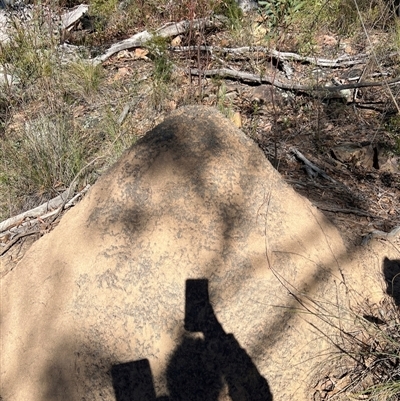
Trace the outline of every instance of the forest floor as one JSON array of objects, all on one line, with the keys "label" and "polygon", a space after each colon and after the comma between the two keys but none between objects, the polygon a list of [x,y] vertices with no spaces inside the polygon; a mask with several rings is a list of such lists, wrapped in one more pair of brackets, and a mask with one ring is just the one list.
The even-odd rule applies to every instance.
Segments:
[{"label": "forest floor", "polygon": [[[349,246],[359,245],[367,234],[375,230],[388,233],[400,224],[400,122],[398,115],[399,86],[397,82],[399,53],[389,37],[388,29],[370,29],[365,35],[360,29],[346,36],[324,27],[307,42],[302,28],[295,25],[286,28],[272,38],[264,28],[265,21],[256,11],[239,18],[219,21],[197,25],[192,22],[181,33],[162,38],[155,36],[143,45],[136,45],[114,53],[98,66],[91,68],[75,60],[73,70],[63,69],[57,79],[42,76],[19,89],[9,90],[3,128],[3,177],[0,181],[0,215],[5,218],[36,206],[68,188],[74,175],[67,177],[47,176],[33,186],[29,180],[34,173],[26,174],[47,156],[27,161],[25,156],[37,148],[36,142],[27,150],[22,147],[14,154],[15,146],[21,146],[21,139],[46,119],[47,126],[58,123],[58,113],[67,113],[68,120],[86,154],[78,178],[78,190],[91,183],[133,143],[166,117],[174,109],[191,103],[216,107],[257,143],[277,170],[294,189],[306,197],[339,227]],[[80,19],[63,39],[72,52],[100,57],[113,44],[141,30],[128,29],[111,35],[99,45],[90,47],[81,44],[96,34],[86,28],[87,20]],[[305,165],[309,161],[322,170],[322,174]],[[48,123],[49,115],[56,117]],[[341,90],[332,90],[337,85]]]}]

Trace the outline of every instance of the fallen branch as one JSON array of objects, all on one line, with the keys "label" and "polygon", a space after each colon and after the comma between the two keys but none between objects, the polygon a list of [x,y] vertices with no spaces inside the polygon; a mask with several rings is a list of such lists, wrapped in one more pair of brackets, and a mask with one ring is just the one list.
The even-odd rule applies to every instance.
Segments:
[{"label": "fallen branch", "polygon": [[[84,189],[79,192],[73,197],[68,201],[67,200],[56,210],[52,214],[56,215],[55,216],[51,221],[52,224],[61,213],[64,210],[70,207],[75,205],[78,198],[83,196],[89,189],[91,184],[87,184]],[[72,183],[70,187],[71,187],[73,183]],[[46,216],[49,217],[51,216]]]},{"label": "fallen branch", "polygon": [[[31,225],[40,219],[41,220],[48,218],[59,212],[64,201],[66,198],[67,202],[65,204],[64,208],[68,208],[74,206],[78,198],[82,196],[87,192],[91,185],[87,185],[83,190],[79,192],[72,198],[68,201],[68,190],[64,191],[62,194],[46,203],[39,206],[35,208],[8,219],[0,223],[0,233],[12,229],[13,226],[17,226],[23,227],[27,225]],[[30,219],[27,221],[23,221],[28,218]],[[55,210],[49,210],[56,208]]]},{"label": "fallen branch", "polygon": [[294,60],[303,63],[311,64],[322,67],[329,67],[333,68],[338,67],[346,67],[365,63],[370,55],[366,54],[360,54],[353,57],[347,56],[342,56],[335,59],[327,59],[314,57],[302,56],[295,53],[287,52],[282,52],[264,47],[249,47],[231,48],[212,46],[179,46],[175,47],[171,47],[170,50],[176,52],[199,51],[206,51],[211,53],[215,52],[231,54],[259,53],[263,53],[268,56],[284,61],[290,61]]},{"label": "fallen branch", "polygon": [[364,237],[362,241],[362,245],[364,246],[368,244],[372,239],[378,239],[391,240],[400,235],[400,226],[397,226],[389,232],[388,233],[378,230],[373,231]]},{"label": "fallen branch", "polygon": [[13,246],[21,239],[27,236],[33,235],[36,234],[41,234],[41,231],[36,229],[37,230],[34,230],[23,233],[18,234],[13,240],[9,243],[1,250],[0,251],[0,256],[2,256]]},{"label": "fallen branch", "polygon": [[315,171],[315,175],[320,175],[324,178],[332,182],[336,183],[337,182],[333,179],[322,170],[314,164],[307,159],[302,153],[295,148],[291,148],[290,151],[308,167],[311,171],[311,176],[313,171],[314,173]]},{"label": "fallen branch", "polygon": [[70,30],[71,30],[76,22],[79,21],[82,16],[88,12],[89,6],[85,4],[80,4],[80,5],[76,7],[72,10],[67,12],[62,15],[61,16],[61,29],[69,31]]},{"label": "fallen branch", "polygon": [[141,47],[151,40],[154,36],[168,37],[177,36],[192,29],[198,29],[204,27],[214,27],[218,25],[218,19],[205,18],[201,18],[190,21],[191,20],[186,20],[176,23],[172,23],[165,25],[157,30],[156,30],[154,34],[144,31],[136,34],[129,38],[114,44],[102,55],[92,59],[95,64],[104,62],[114,54],[120,51],[136,47]]},{"label": "fallen branch", "polygon": [[343,208],[333,207],[319,203],[317,203],[313,202],[313,205],[317,207],[317,208],[321,210],[335,213],[352,214],[361,216],[366,217],[377,218],[377,216],[373,215],[372,214],[359,209],[353,208]]},{"label": "fallen branch", "polygon": [[36,217],[40,216],[51,210],[56,209],[61,205],[62,205],[65,200],[68,200],[69,193],[70,189],[68,189],[62,193],[62,194],[39,206],[35,208],[22,213],[16,216],[14,216],[0,223],[0,232],[6,231],[13,226],[17,225],[27,218]]},{"label": "fallen branch", "polygon": [[11,240],[11,244],[7,244],[5,249],[3,248],[0,252],[0,257],[17,242],[22,237],[30,234],[25,233],[32,233],[39,232],[37,228],[30,231],[23,232],[24,229],[30,228],[34,226],[38,223],[43,221],[55,215],[61,211],[69,208],[73,206],[77,203],[78,198],[82,197],[88,190],[90,187],[89,183],[85,188],[68,201],[62,209],[62,206],[56,209],[38,217],[39,218],[30,219],[21,223],[18,227],[10,228],[7,233],[0,235],[0,241],[5,237],[15,236]]},{"label": "fallen branch", "polygon": [[195,75],[199,75],[207,77],[218,76],[232,78],[249,82],[266,83],[270,84],[281,89],[306,93],[313,92],[325,92],[330,93],[348,89],[352,89],[366,87],[378,87],[400,83],[400,77],[384,82],[360,82],[352,84],[348,84],[333,86],[316,86],[298,85],[277,80],[275,75],[258,75],[246,72],[233,70],[226,68],[221,68],[219,69],[205,70],[191,69],[190,74]]},{"label": "fallen branch", "polygon": [[[85,170],[92,165],[97,161],[102,159],[105,157],[103,156],[98,156],[82,167],[80,171],[76,174],[74,178],[70,184],[69,189],[73,194],[73,188],[75,188],[78,179]],[[58,211],[55,215],[50,222],[51,225],[60,215],[64,209],[68,201],[68,198],[64,200],[64,201],[61,205]],[[84,188],[88,188],[88,184],[87,186]],[[116,138],[113,143],[117,140]]]}]

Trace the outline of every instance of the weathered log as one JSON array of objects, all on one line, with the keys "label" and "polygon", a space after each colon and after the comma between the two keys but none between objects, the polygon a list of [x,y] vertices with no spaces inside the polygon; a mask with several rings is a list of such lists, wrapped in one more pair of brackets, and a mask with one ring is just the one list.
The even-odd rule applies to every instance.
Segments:
[{"label": "weathered log", "polygon": [[43,215],[48,212],[58,208],[68,199],[70,195],[70,190],[73,194],[73,189],[69,188],[70,189],[65,190],[62,194],[39,206],[33,209],[24,212],[16,216],[14,216],[0,223],[0,232],[6,231],[15,225],[27,218],[35,218]]},{"label": "weathered log", "polygon": [[89,8],[89,6],[85,4],[80,4],[80,5],[72,10],[65,13],[61,16],[62,28],[64,30],[70,30],[72,29],[74,24],[87,12]]},{"label": "weathered log", "polygon": [[350,89],[366,87],[379,87],[398,84],[400,81],[400,77],[397,77],[391,80],[376,82],[371,82],[367,81],[350,84],[326,86],[321,86],[299,85],[281,81],[275,78],[275,74],[269,75],[259,75],[247,72],[233,70],[226,68],[220,68],[218,69],[206,70],[190,69],[190,73],[193,75],[200,75],[208,77],[217,76],[237,79],[249,82],[266,83],[270,84],[281,89],[307,93],[310,92],[330,93]]},{"label": "weathered log", "polygon": [[156,30],[154,34],[144,31],[138,33],[129,38],[114,44],[102,55],[93,59],[94,63],[101,63],[105,61],[114,54],[120,51],[131,48],[143,46],[155,36],[168,37],[176,36],[192,29],[198,29],[202,27],[209,27],[218,25],[218,20],[209,18],[201,18],[192,21],[186,20],[176,23],[172,23],[165,25],[157,30]]},{"label": "weathered log", "polygon": [[322,67],[346,67],[366,63],[369,55],[365,53],[352,56],[342,56],[335,59],[328,59],[315,57],[305,56],[290,52],[283,52],[265,47],[260,46],[250,47],[249,46],[236,48],[232,48],[212,46],[177,46],[170,49],[175,52],[196,51],[220,52],[230,54],[242,54],[259,52],[283,61],[289,61],[293,60]]},{"label": "weathered log", "polygon": [[330,181],[335,182],[335,180],[331,178],[331,177],[318,167],[307,159],[302,153],[295,148],[291,148],[291,152],[299,159],[310,169],[318,175],[318,174],[322,176],[324,178]]}]

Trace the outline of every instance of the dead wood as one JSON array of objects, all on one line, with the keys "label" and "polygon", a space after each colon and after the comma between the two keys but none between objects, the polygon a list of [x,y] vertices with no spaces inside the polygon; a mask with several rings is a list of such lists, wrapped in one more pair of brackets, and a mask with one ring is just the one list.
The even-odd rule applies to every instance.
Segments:
[{"label": "dead wood", "polygon": [[[39,223],[44,223],[45,220],[53,216],[58,216],[61,211],[69,208],[73,206],[77,203],[78,199],[84,195],[90,187],[88,184],[83,190],[78,193],[67,202],[55,210],[52,211],[40,216],[40,217],[23,222],[17,227],[12,228],[5,234],[0,236],[0,242],[3,238],[7,238],[7,243],[4,248],[0,250],[0,256],[2,256],[10,249],[21,239],[27,236],[35,234],[42,234],[48,231],[55,219],[53,219],[49,222],[45,224],[45,230],[38,228],[37,225]],[[10,237],[12,239],[9,241]]]},{"label": "dead wood", "polygon": [[[286,90],[311,94],[318,92],[317,94],[329,97],[331,93],[351,89],[370,87],[378,87],[394,85],[400,82],[400,77],[379,82],[365,81],[340,85],[321,86],[315,85],[300,85],[280,80],[276,78],[276,74],[269,74],[259,75],[247,72],[234,70],[227,68],[219,68],[207,70],[190,69],[189,74],[197,76],[217,76],[231,78],[249,82],[267,83],[281,89]],[[335,59],[329,59],[305,56],[290,52],[282,52],[264,47],[260,46],[231,48],[212,46],[203,46],[172,47],[169,49],[176,52],[191,51],[207,51],[211,53],[215,52],[231,54],[243,54],[260,52],[281,61],[295,61],[312,64],[317,66],[334,68],[351,66],[366,63],[370,55],[366,53],[356,55],[351,57],[347,55],[339,57]],[[102,63],[113,55],[123,50],[144,46],[148,42],[155,36],[168,37],[173,37],[193,29],[198,29],[202,27],[216,27],[220,25],[220,19],[216,18],[202,18],[191,21],[187,20],[176,23],[172,23],[165,25],[157,30],[153,34],[147,31],[140,32],[127,39],[113,44],[104,54],[93,59],[94,64]]]},{"label": "dead wood", "polygon": [[299,159],[305,164],[306,168],[310,169],[311,171],[309,175],[311,175],[313,179],[314,177],[313,171],[315,174],[315,176],[319,174],[320,175],[324,178],[330,181],[335,183],[336,181],[333,179],[321,169],[311,162],[299,151],[295,148],[291,148],[290,151]]},{"label": "dead wood", "polygon": [[186,20],[176,23],[172,23],[165,25],[157,30],[153,34],[147,31],[140,32],[125,40],[113,44],[104,54],[93,59],[94,63],[100,63],[105,61],[114,54],[120,51],[136,47],[141,47],[151,40],[154,36],[168,37],[177,36],[192,29],[196,30],[202,28],[216,27],[220,25],[220,20],[216,18],[202,18],[189,21],[191,20]]},{"label": "dead wood", "polygon": [[68,200],[69,193],[69,189],[68,189],[62,193],[62,194],[39,206],[35,208],[22,213],[16,216],[14,216],[0,223],[0,232],[5,231],[16,225],[23,222],[27,218],[33,218],[41,216],[50,211],[58,208],[66,199]]},{"label": "dead wood", "polygon": [[41,231],[37,229],[23,233],[18,234],[14,239],[10,242],[1,250],[0,251],[0,256],[2,256],[10,249],[21,239],[27,236],[33,235],[36,234],[41,234]]},{"label": "dead wood", "polygon": [[288,90],[293,91],[311,94],[314,92],[326,93],[328,95],[329,93],[336,92],[343,90],[367,87],[379,87],[397,84],[400,82],[400,76],[391,80],[378,82],[371,82],[365,81],[352,84],[348,84],[331,86],[317,86],[299,85],[281,81],[276,78],[275,74],[267,75],[258,75],[246,72],[233,70],[226,68],[220,68],[218,69],[206,70],[190,69],[190,74],[195,75],[199,75],[207,77],[218,76],[231,78],[249,82],[263,83],[267,83],[284,90]]},{"label": "dead wood", "polygon": [[362,245],[364,246],[366,245],[373,239],[393,240],[394,239],[398,236],[400,235],[400,226],[396,226],[389,232],[385,232],[378,230],[373,231],[364,237],[362,241]]},{"label": "dead wood", "polygon": [[72,10],[65,13],[61,16],[62,29],[67,31],[71,30],[76,22],[79,21],[82,16],[88,12],[89,6],[85,4],[81,4]]},{"label": "dead wood", "polygon": [[[89,183],[88,185],[86,185],[84,189],[78,193],[72,198],[68,201],[68,198],[64,200],[64,201],[60,206],[54,213],[54,215],[50,221],[51,225],[61,214],[63,210],[74,205],[76,200],[80,197],[87,192],[90,187]],[[76,178],[80,175],[78,172],[78,174],[69,187],[72,192],[76,185]],[[89,164],[87,166],[91,164],[89,162]]]},{"label": "dead wood", "polygon": [[347,67],[365,63],[370,56],[367,54],[359,54],[352,57],[346,55],[335,59],[328,59],[305,56],[290,52],[282,52],[264,47],[259,46],[253,47],[247,47],[231,48],[212,46],[179,46],[175,47],[171,47],[170,50],[176,52],[199,51],[206,51],[211,53],[216,52],[220,53],[233,54],[263,53],[267,56],[275,58],[278,60],[287,61],[298,61],[302,63],[307,63],[322,67],[329,67],[333,68],[340,67]]},{"label": "dead wood", "polygon": [[[64,209],[70,208],[76,204],[78,199],[86,193],[90,187],[88,184],[86,187],[71,198],[69,198],[69,190],[64,191],[61,195],[35,208],[8,219],[0,223],[0,233],[8,231],[14,234],[22,229],[26,229],[27,226],[31,226],[38,222],[46,219],[55,215]],[[0,236],[1,238],[6,234]]]}]

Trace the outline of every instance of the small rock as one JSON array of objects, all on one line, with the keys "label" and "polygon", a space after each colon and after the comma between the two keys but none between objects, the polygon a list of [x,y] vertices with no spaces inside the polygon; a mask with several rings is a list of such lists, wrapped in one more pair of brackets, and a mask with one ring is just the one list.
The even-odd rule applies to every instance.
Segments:
[{"label": "small rock", "polygon": [[256,1],[252,0],[236,0],[236,2],[239,7],[243,12],[247,12],[258,8],[258,4]]},{"label": "small rock", "polygon": [[0,86],[4,86],[5,85],[9,86],[18,83],[18,79],[9,74],[6,73],[2,70],[0,70]]},{"label": "small rock", "polygon": [[180,46],[182,41],[182,37],[179,35],[177,36],[173,39],[172,38],[171,45],[171,46],[175,47]]},{"label": "small rock", "polygon": [[129,74],[131,71],[130,69],[126,67],[122,67],[121,69],[120,67],[114,77],[114,80],[118,80]]},{"label": "small rock", "polygon": [[323,44],[326,46],[336,46],[338,42],[336,38],[330,35],[324,35],[322,39],[323,39]]},{"label": "small rock", "polygon": [[150,52],[146,49],[142,48],[136,48],[134,52],[134,58],[137,59],[149,60],[149,57],[148,59],[147,54]]},{"label": "small rock", "polygon": [[231,120],[234,124],[236,127],[241,128],[242,126],[242,121],[241,116],[239,112],[236,112],[232,115]]}]

